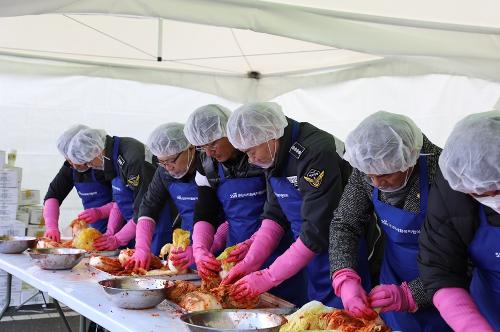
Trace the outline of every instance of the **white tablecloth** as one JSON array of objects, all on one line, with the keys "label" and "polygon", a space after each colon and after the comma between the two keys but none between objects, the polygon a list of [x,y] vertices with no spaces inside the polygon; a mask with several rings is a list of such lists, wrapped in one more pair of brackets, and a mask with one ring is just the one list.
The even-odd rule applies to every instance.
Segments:
[{"label": "white tablecloth", "polygon": [[179,319],[180,314],[176,312],[164,303],[152,309],[142,310],[128,310],[119,308],[110,301],[97,282],[106,277],[98,273],[95,273],[89,269],[84,260],[71,270],[63,271],[49,271],[38,268],[27,254],[12,255],[0,254],[0,268],[40,290],[47,292],[50,296],[91,320],[113,332],[119,332],[188,331],[187,327]]}]

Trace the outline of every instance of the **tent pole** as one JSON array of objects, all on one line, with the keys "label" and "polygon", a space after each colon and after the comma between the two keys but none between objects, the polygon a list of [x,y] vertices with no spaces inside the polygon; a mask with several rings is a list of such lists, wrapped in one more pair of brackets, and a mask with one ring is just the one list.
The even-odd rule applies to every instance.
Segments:
[{"label": "tent pole", "polygon": [[162,51],[163,33],[163,25],[162,18],[158,18],[158,46],[157,57],[157,61],[160,62],[162,61]]}]

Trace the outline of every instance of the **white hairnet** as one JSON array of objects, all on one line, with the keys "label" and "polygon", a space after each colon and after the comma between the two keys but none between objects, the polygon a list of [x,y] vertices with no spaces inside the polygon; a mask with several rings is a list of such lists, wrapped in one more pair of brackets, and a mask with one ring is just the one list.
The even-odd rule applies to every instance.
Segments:
[{"label": "white hairnet", "polygon": [[158,157],[165,157],[177,154],[187,149],[189,145],[189,143],[183,132],[184,125],[179,123],[167,123],[159,126],[151,133],[146,144],[154,155]]},{"label": "white hairnet", "polygon": [[57,140],[57,148],[62,155],[66,158],[68,158],[68,148],[71,140],[79,131],[90,128],[88,126],[81,124],[77,124],[72,126],[61,134]]},{"label": "white hairnet", "polygon": [[246,150],[250,148],[261,144],[270,140],[282,137],[284,132],[284,128],[288,125],[287,119],[282,111],[281,106],[273,102],[260,102],[256,103],[249,103],[242,106],[235,110],[229,119],[227,127],[228,133],[228,138],[233,146],[241,150]]},{"label": "white hairnet", "polygon": [[71,141],[68,148],[68,156],[71,161],[76,164],[83,164],[91,161],[105,148],[106,133],[104,130],[98,129],[86,129],[77,133]]},{"label": "white hairnet", "polygon": [[406,170],[417,162],[423,142],[423,136],[421,131],[411,119],[406,116],[383,111],[379,111],[369,116],[360,123],[346,138],[344,159],[346,160],[355,168],[366,174],[371,174],[380,175],[393,173]]},{"label": "white hairnet", "polygon": [[184,128],[184,134],[190,143],[196,146],[202,146],[214,142],[214,141],[227,136],[226,131],[226,127],[227,121],[231,113],[228,109],[220,105],[214,104],[209,104],[196,109],[188,118]]},{"label": "white hairnet", "polygon": [[448,138],[439,159],[439,165],[443,175],[453,189],[461,192],[481,194],[490,191],[500,190],[500,110],[469,115],[457,123]]}]

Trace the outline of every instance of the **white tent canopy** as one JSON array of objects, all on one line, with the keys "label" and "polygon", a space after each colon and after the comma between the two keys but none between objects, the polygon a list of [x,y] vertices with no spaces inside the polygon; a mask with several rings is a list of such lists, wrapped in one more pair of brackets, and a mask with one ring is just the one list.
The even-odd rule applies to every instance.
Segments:
[{"label": "white tent canopy", "polygon": [[436,3],[429,0],[416,3],[404,1],[332,1],[180,0],[119,1],[101,0],[50,0],[41,2],[5,0],[0,2],[0,51],[0,72],[66,76],[77,75],[117,78],[183,87],[218,95],[233,101],[266,100],[297,88],[319,86],[358,78],[397,75],[448,74],[463,75],[500,82],[500,4],[490,0],[478,0],[472,4],[447,0]]},{"label": "white tent canopy", "polygon": [[[343,139],[368,114],[382,110],[410,115],[434,143],[442,145],[455,122],[467,114],[488,110],[500,96],[500,4],[494,0],[458,1],[344,0],[90,0],[0,0],[0,74],[1,150],[18,149],[17,165],[24,168],[23,186],[44,191],[64,160],[55,147],[56,138],[73,123],[83,123],[93,127],[106,129],[109,134],[134,137],[143,141],[158,124],[173,121],[184,122],[192,110],[208,103],[219,103],[231,109],[248,100],[274,100],[281,104],[286,114],[299,121],[307,121]],[[61,223],[68,223],[81,209],[81,203],[74,191],[63,203]]]}]

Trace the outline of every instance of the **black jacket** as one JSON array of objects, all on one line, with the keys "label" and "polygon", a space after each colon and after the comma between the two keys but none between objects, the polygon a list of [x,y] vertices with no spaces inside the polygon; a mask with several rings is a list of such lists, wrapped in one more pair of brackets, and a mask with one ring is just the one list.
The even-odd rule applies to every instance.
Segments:
[{"label": "black jacket", "polygon": [[[215,227],[225,220],[224,213],[222,205],[217,196],[217,189],[220,179],[218,172],[218,166],[219,162],[215,159],[207,156],[204,152],[198,153],[197,164],[197,173],[202,176],[206,177],[210,186],[202,186],[198,185],[198,200],[195,206],[194,217],[194,224],[198,221],[206,221],[210,223]],[[221,163],[224,173],[225,178],[242,178],[260,176],[264,176],[264,169],[249,164],[247,155],[239,150],[236,157],[225,162]]]},{"label": "black jacket", "polygon": [[[60,206],[64,200],[73,188],[75,183],[86,182],[93,182],[92,173],[91,168],[85,172],[80,172],[74,171],[70,164],[66,161],[65,161],[57,174],[53,179],[50,184],[47,192],[45,196],[44,201],[51,198],[56,198],[59,202]],[[105,179],[104,171],[94,170],[95,177],[97,181],[106,186],[111,187],[111,182]],[[74,178],[73,173],[76,173]]]},{"label": "black jacket", "polygon": [[[168,185],[173,182],[182,182],[186,183],[194,180],[194,173],[189,174],[189,173],[180,179],[175,179],[166,171],[164,167],[158,166],[153,178],[149,185],[148,190],[144,196],[139,211],[139,217],[149,217],[156,221],[157,221],[160,214],[166,203],[171,203],[171,207],[175,205],[168,189]],[[177,221],[174,226],[176,228],[180,225],[181,221],[180,216],[175,216]]]},{"label": "black jacket", "polygon": [[134,220],[137,221],[140,205],[155,172],[156,166],[153,162],[151,153],[145,149],[144,144],[134,138],[124,137],[120,137],[120,140],[117,163],[119,168],[119,174],[116,173],[113,161],[113,145],[115,138],[107,135],[105,145],[104,172],[106,180],[110,181],[118,175],[121,179],[133,192],[134,198]]},{"label": "black jacket", "polygon": [[[472,264],[468,255],[468,246],[474,238],[476,231],[480,224],[479,213],[479,203],[469,195],[453,190],[440,172],[438,172],[434,185],[430,193],[426,220],[419,239],[420,249],[418,259],[421,279],[428,296],[432,297],[438,289],[450,287],[458,287],[468,289]],[[494,226],[500,227],[500,214],[485,206],[488,222]]]},{"label": "black jacket", "polygon": [[[286,177],[300,192],[302,196],[302,203],[301,214],[303,222],[301,228],[300,239],[308,248],[317,253],[327,252],[328,248],[329,226],[333,216],[333,212],[337,206],[352,169],[350,165],[337,154],[334,136],[306,122],[300,123],[300,133],[296,142],[292,142],[292,120],[287,117],[288,125],[285,129],[284,134],[279,140],[279,147],[275,167],[266,171],[267,183],[267,199],[264,209],[263,218],[274,220],[283,226],[289,225],[289,222],[281,208],[270,184],[269,177]],[[292,150],[292,146],[298,148]]]},{"label": "black jacket", "polygon": [[[357,269],[359,240],[363,237],[367,240],[368,252],[373,252],[370,261],[370,266],[373,276],[372,282],[378,280],[380,272],[380,264],[384,256],[383,251],[385,239],[385,234],[377,229],[377,219],[372,199],[373,186],[367,182],[367,175],[356,169],[354,169],[345,188],[338,207],[335,211],[330,227],[330,246],[329,255],[331,274],[345,268]],[[404,188],[394,193],[380,192],[379,199],[383,202],[404,210],[415,213],[420,212],[420,162],[418,159],[415,167]],[[421,153],[427,154],[427,180],[430,186],[435,178],[438,168],[438,160],[442,150],[431,142],[424,135]],[[426,296],[421,280],[417,278],[409,281],[409,286],[413,296],[419,308],[431,304],[431,299]]]}]

